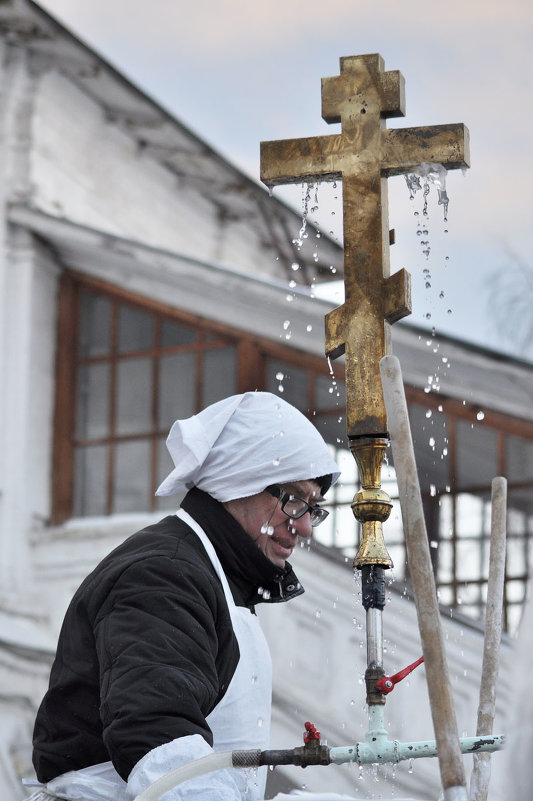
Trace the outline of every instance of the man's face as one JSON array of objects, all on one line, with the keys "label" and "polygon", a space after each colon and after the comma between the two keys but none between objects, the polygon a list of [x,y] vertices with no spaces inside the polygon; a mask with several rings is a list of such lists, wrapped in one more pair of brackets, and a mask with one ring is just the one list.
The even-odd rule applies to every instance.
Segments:
[{"label": "man's face", "polygon": [[[226,508],[252,538],[270,561],[281,568],[285,567],[285,562],[290,556],[299,538],[310,538],[312,531],[309,512],[298,519],[292,519],[282,510],[280,500],[265,492],[256,495],[230,501],[224,504]],[[314,480],[286,482],[280,486],[285,491],[313,505],[319,504],[321,497],[320,485]]]}]

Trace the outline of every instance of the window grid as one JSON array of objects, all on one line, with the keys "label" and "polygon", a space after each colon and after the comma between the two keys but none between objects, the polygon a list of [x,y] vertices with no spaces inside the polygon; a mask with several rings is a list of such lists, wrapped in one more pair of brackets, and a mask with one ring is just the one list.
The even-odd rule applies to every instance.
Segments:
[{"label": "window grid", "polygon": [[[148,475],[150,509],[163,507],[152,495],[161,477],[161,450],[169,425],[160,423],[160,390],[164,359],[186,354],[194,365],[193,387],[189,387],[193,414],[205,406],[205,362],[210,351],[235,351],[235,392],[264,388],[287,398],[314,422],[343,464],[347,475],[328,495],[329,521],[314,533],[323,543],[352,557],[358,545],[359,527],[348,508],[359,487],[356,465],[348,449],[344,427],[344,381],[332,375],[325,360],[256,338],[103,285],[68,274],[63,277],[59,308],[59,336],[54,457],[54,518],[57,523],[71,516],[75,490],[73,483],[75,454],[86,448],[106,448],[107,470],[104,514],[113,513],[118,448],[126,443],[150,443]],[[470,486],[458,478],[460,451],[466,446],[457,439],[465,435],[465,420],[472,421],[472,409],[456,401],[407,387],[406,391],[410,413],[432,409],[432,425],[441,413],[444,428],[439,441],[447,449],[444,460],[419,469],[431,551],[441,601],[481,620],[484,613],[490,532],[490,486],[480,486],[474,475]],[[487,413],[483,425],[487,432],[493,431],[496,439],[491,451],[497,453],[497,474],[505,476],[510,452],[509,509],[508,538],[509,552],[505,582],[505,624],[508,629],[515,629],[531,570],[533,518],[523,499],[533,488],[532,470],[520,475],[520,449],[524,442],[533,453],[533,426],[502,415]],[[150,363],[150,397],[149,424],[144,428],[128,433],[117,432],[117,398],[120,366],[144,359]],[[84,436],[77,432],[71,386],[80,398],[82,369],[108,365],[109,369],[107,428],[106,436]],[[394,559],[395,580],[409,580],[393,467],[384,467],[382,482],[394,501],[393,516],[384,525],[385,542]],[[142,347],[120,347],[120,310],[126,308],[149,316],[153,323],[153,341]],[[83,298],[89,296],[111,304],[109,331],[104,323],[94,334],[94,353],[90,352],[91,343],[81,343],[80,317]],[[168,331],[173,324],[184,331],[184,340],[170,345]],[[79,354],[80,344],[89,349],[88,355]],[[424,486],[431,475],[438,485]],[[463,552],[469,555],[467,562],[460,556]],[[334,364],[335,373],[343,370]],[[518,493],[516,504],[512,492]],[[425,436],[433,430],[428,426]]]}]

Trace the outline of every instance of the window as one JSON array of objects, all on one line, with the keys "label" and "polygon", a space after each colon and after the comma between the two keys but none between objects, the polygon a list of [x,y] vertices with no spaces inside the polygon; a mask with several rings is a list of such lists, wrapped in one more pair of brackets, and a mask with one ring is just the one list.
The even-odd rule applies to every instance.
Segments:
[{"label": "window", "polygon": [[[58,386],[58,407],[72,406],[73,437],[61,423],[55,437],[62,437],[64,442],[56,445],[56,460],[63,458],[58,471],[63,474],[71,467],[72,477],[56,475],[56,517],[103,515],[175,506],[175,499],[154,498],[155,489],[172,467],[165,445],[169,428],[176,418],[190,416],[205,406],[237,391],[237,342],[211,328],[177,318],[168,311],[135,303],[128,297],[81,284],[70,277],[66,279],[68,289],[63,288],[63,300],[68,295],[72,304],[69,320],[60,320],[60,327],[75,322],[70,354],[63,358],[62,369],[69,379]],[[66,330],[60,332],[60,338],[69,336]]]},{"label": "window", "polygon": [[[175,508],[176,498],[154,498],[155,489],[172,467],[164,442],[173,420],[192,415],[214,401],[237,392],[265,389],[277,393],[309,417],[329,444],[342,470],[341,481],[327,494],[328,519],[315,531],[316,540],[350,558],[356,553],[360,534],[350,506],[359,484],[355,462],[349,450],[345,430],[345,392],[342,363],[334,363],[332,371],[325,359],[243,333],[105,285],[67,273],[63,276],[59,302],[58,346],[53,485],[53,521],[60,522],[71,516],[91,516]],[[512,631],[517,624],[532,566],[531,542],[533,533],[533,425],[487,411],[482,421],[473,410],[456,400],[406,387],[432,561],[441,602],[481,620],[485,607],[490,535],[490,483],[496,474],[508,477],[508,548],[505,591],[506,626]],[[398,583],[409,578],[394,465],[390,451],[382,471],[382,486],[394,502],[390,519],[384,523],[385,544],[395,564],[391,574]]]}]

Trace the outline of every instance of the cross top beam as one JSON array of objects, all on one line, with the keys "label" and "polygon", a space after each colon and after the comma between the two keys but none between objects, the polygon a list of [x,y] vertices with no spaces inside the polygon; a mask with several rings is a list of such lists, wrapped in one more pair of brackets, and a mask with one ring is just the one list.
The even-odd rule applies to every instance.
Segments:
[{"label": "cross top beam", "polygon": [[270,187],[282,184],[342,180],[343,200],[345,303],[326,316],[326,354],[334,358],[346,353],[347,432],[349,437],[386,436],[387,424],[379,373],[379,359],[390,351],[390,325],[411,312],[410,275],[404,269],[390,276],[387,177],[411,172],[422,162],[439,163],[449,169],[469,166],[468,132],[463,123],[398,129],[386,129],[386,118],[405,115],[404,79],[399,71],[384,71],[384,61],[378,53],[340,58],[340,75],[322,79],[322,116],[327,123],[341,123],[341,134],[261,143],[261,180]]}]

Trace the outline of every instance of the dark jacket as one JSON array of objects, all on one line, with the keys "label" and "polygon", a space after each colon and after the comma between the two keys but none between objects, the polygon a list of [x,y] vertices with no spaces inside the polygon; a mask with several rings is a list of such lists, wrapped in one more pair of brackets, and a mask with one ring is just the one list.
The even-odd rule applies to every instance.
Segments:
[{"label": "dark jacket", "polygon": [[[186,524],[174,515],[135,534],[109,554],[81,584],[68,608],[60,635],[48,689],[38,712],[35,725],[33,761],[39,781],[45,782],[65,772],[110,760],[125,781],[137,761],[155,747],[182,736],[200,734],[212,746],[212,734],[205,719],[223,697],[238,663],[239,652],[222,586],[198,537]],[[270,561],[223,506],[206,494],[194,488],[181,505],[198,521],[212,542],[227,578],[236,604],[253,609],[255,603],[283,601],[304,592],[288,564],[283,572]]]}]

